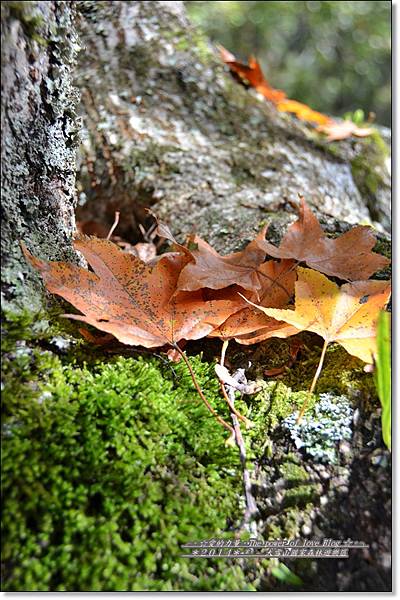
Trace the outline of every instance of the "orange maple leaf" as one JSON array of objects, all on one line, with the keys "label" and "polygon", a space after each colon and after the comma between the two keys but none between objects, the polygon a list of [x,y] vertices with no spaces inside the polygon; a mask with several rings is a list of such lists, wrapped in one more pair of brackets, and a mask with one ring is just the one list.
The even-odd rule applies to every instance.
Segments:
[{"label": "orange maple leaf", "polygon": [[333,119],[322,113],[316,111],[312,109],[307,105],[294,100],[287,99],[277,103],[277,107],[279,111],[284,112],[294,113],[300,120],[307,121],[323,126],[328,126],[334,123]]},{"label": "orange maple leaf", "polygon": [[323,337],[326,343],[337,342],[341,345],[351,354],[368,363],[372,363],[376,350],[376,323],[380,310],[387,305],[391,292],[390,282],[374,280],[360,281],[344,284],[340,287],[335,283],[320,273],[311,269],[298,268],[298,279],[295,285],[295,310],[267,308],[257,304],[257,308],[270,317],[284,321],[302,331],[307,330],[318,334]]},{"label": "orange maple leaf", "polygon": [[[224,340],[235,339],[238,343],[246,345],[260,342],[272,337],[287,337],[299,332],[293,327],[268,316],[251,306],[246,306],[232,315],[216,329],[210,333],[208,337],[217,337]],[[260,299],[259,303],[263,306],[278,308],[287,306],[293,293],[296,276],[293,266],[295,265],[294,261],[284,260],[280,262],[272,261],[264,263],[260,268],[268,277],[262,281],[262,288],[259,292]],[[255,294],[247,295],[248,299],[256,301]]]},{"label": "orange maple leaf", "polygon": [[246,82],[265,98],[275,104],[278,110],[282,112],[287,112],[295,114],[298,119],[309,122],[319,126],[316,130],[322,133],[328,135],[328,141],[332,141],[344,139],[354,135],[360,137],[364,137],[370,135],[374,130],[370,128],[360,128],[350,121],[339,122],[324,114],[314,110],[307,105],[292,99],[288,99],[284,91],[274,89],[269,83],[265,77],[258,61],[252,55],[247,65],[236,60],[235,56],[219,44],[220,55],[224,63],[228,65],[232,73],[239,81]]},{"label": "orange maple leaf", "polygon": [[180,253],[170,253],[162,255],[154,267],[150,266],[131,254],[125,253],[111,241],[95,238],[81,238],[74,241],[74,247],[84,255],[95,273],[65,262],[46,262],[31,255],[23,245],[23,251],[27,259],[41,274],[49,291],[62,297],[83,313],[82,315],[65,315],[70,318],[86,322],[100,330],[111,334],[124,344],[139,345],[149,348],[157,347],[169,344],[175,347],[178,341],[203,338],[235,311],[243,307],[243,301],[237,294],[229,299],[205,300],[203,291],[175,293],[179,275],[188,258]]},{"label": "orange maple leaf", "polygon": [[217,290],[236,284],[248,290],[256,291],[262,288],[262,282],[267,276],[259,267],[264,261],[266,253],[259,244],[265,239],[266,227],[264,227],[255,238],[242,251],[223,256],[218,253],[206,242],[196,235],[191,237],[190,242],[198,248],[190,251],[193,262],[188,262],[183,268],[178,281],[178,290],[193,291],[202,288],[209,288]]},{"label": "orange maple leaf", "polygon": [[[317,370],[310,388],[310,395],[314,391],[323,363],[327,347],[331,342],[336,342],[345,348],[347,352],[367,363],[372,363],[376,352],[376,324],[380,312],[388,303],[391,292],[390,282],[369,280],[345,284],[340,287],[323,275],[314,270],[298,268],[298,279],[295,285],[295,309],[277,309],[254,305],[269,317],[285,322],[301,331],[309,331],[319,334],[325,341]],[[305,401],[298,418],[298,423],[304,414],[306,406]]]}]

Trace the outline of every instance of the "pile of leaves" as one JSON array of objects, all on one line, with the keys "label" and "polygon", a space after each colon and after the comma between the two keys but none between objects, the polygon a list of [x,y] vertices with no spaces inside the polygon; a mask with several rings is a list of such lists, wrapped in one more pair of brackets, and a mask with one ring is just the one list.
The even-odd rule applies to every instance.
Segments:
[{"label": "pile of leaves", "polygon": [[[190,370],[190,364],[182,348],[187,340],[197,340],[207,336],[220,338],[226,344],[232,339],[241,344],[252,344],[274,337],[286,338],[302,331],[313,331],[324,339],[322,357],[310,392],[314,390],[328,343],[340,343],[349,353],[368,363],[373,363],[376,352],[376,324],[380,311],[386,306],[390,296],[390,282],[368,278],[389,264],[388,259],[371,251],[376,242],[372,229],[358,225],[335,239],[328,238],[306,202],[301,197],[298,220],[289,227],[278,248],[266,241],[266,227],[240,252],[221,256],[205,241],[196,235],[191,235],[185,245],[177,243],[166,225],[158,223],[157,234],[172,242],[172,250],[146,262],[107,239],[81,236],[74,240],[74,247],[84,255],[92,270],[61,262],[47,262],[31,255],[22,243],[23,251],[29,262],[40,272],[49,291],[62,297],[82,313],[65,315],[70,318],[84,322],[116,338],[124,344],[154,348],[163,348],[184,359]],[[327,276],[343,282],[340,286]],[[231,429],[221,418],[215,415],[221,423]],[[202,396],[211,411],[216,413]]]},{"label": "pile of leaves", "polygon": [[300,120],[309,122],[318,126],[317,131],[328,136],[327,141],[335,141],[345,139],[353,135],[359,137],[365,137],[373,133],[373,129],[369,127],[359,127],[354,121],[350,120],[338,121],[322,113],[315,111],[307,105],[287,97],[284,91],[275,89],[268,82],[263,73],[260,65],[254,56],[250,56],[248,64],[243,63],[237,60],[234,55],[223,47],[219,46],[221,57],[224,62],[229,68],[234,77],[240,82],[249,87],[253,88],[259,93],[268,101],[273,103],[280,112],[286,112],[294,114]]}]

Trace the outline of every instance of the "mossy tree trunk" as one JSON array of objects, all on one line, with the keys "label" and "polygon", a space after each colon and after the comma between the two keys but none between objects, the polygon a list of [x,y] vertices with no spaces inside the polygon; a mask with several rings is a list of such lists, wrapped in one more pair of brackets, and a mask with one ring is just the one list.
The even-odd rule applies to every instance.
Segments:
[{"label": "mossy tree trunk", "polygon": [[71,247],[71,235],[74,229],[76,150],[78,142],[78,123],[75,111],[77,92],[72,85],[72,72],[78,47],[70,2],[3,2],[2,7],[2,250],[4,308],[16,311],[21,309],[36,310],[43,306],[42,286],[24,260],[19,245],[19,240],[23,240],[32,252],[51,259],[77,259]]}]

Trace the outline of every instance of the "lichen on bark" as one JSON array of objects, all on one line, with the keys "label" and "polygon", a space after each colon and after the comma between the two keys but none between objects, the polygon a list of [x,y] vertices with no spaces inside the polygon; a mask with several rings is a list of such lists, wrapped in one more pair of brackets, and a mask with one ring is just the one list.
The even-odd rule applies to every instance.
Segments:
[{"label": "lichen on bark", "polygon": [[76,255],[71,248],[71,238],[74,227],[76,150],[79,139],[78,133],[79,127],[76,114],[77,91],[72,84],[72,72],[79,47],[70,2],[3,2],[2,7],[2,134],[4,142],[2,146],[2,243],[3,283],[2,288],[3,308],[14,312],[26,309],[39,311],[44,305],[43,289],[38,277],[27,265],[20,250],[19,241],[23,239],[32,252],[47,258],[77,260]]},{"label": "lichen on bark", "polygon": [[278,228],[288,221],[289,200],[295,202],[299,193],[303,194],[319,212],[349,223],[370,222],[380,217],[352,175],[352,162],[367,142],[359,141],[355,150],[351,140],[342,142],[337,154],[330,151],[332,144],[327,143],[311,129],[290,116],[278,113],[273,106],[236,83],[225,70],[216,52],[189,22],[181,2],[92,3],[81,3],[80,27],[86,47],[79,64],[79,78],[84,81],[81,110],[84,122],[85,136],[78,180],[84,204],[80,210],[81,218],[100,218],[112,223],[115,209],[121,211],[120,233],[134,240],[138,233],[138,223],[147,220],[142,208],[151,204],[159,215],[169,221],[174,232],[180,238],[194,229],[221,251],[235,250],[249,240],[265,218],[276,223]]}]

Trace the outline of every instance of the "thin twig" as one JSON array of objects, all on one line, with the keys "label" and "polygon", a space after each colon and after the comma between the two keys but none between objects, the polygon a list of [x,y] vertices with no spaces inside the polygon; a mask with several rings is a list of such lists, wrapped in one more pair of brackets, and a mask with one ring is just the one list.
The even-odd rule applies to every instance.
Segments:
[{"label": "thin twig", "polygon": [[108,240],[110,240],[111,237],[119,222],[120,213],[121,212],[117,211],[115,213],[115,219],[113,224],[106,238]]},{"label": "thin twig", "polygon": [[[256,502],[252,493],[252,488],[250,476],[247,466],[247,457],[245,445],[241,431],[239,422],[236,414],[232,411],[231,416],[234,428],[235,440],[239,450],[240,459],[242,467],[242,474],[246,505],[246,508],[243,525],[249,522],[253,516],[258,513]],[[228,392],[230,403],[234,406],[234,398],[235,390],[231,387],[229,387]]]},{"label": "thin twig", "polygon": [[324,343],[319,363],[307,396],[303,404],[297,419],[297,424],[300,424],[304,415],[307,405],[309,399],[312,395],[314,391],[323,366],[324,360],[326,353],[327,347],[329,343],[326,339]]},{"label": "thin twig", "polygon": [[189,361],[186,355],[177,344],[173,344],[173,346],[179,354],[180,354],[189,370],[191,376],[196,389],[199,395],[209,410],[214,416],[220,424],[224,426],[234,436],[234,430],[225,420],[220,417],[208,401],[204,395],[197,381],[195,374]]},{"label": "thin twig", "polygon": [[233,413],[245,424],[247,428],[252,426],[253,425],[251,421],[245,417],[245,416],[238,412],[234,405],[232,404],[230,399],[226,391],[223,381],[219,380],[222,393],[224,398],[227,403],[231,413]]}]

